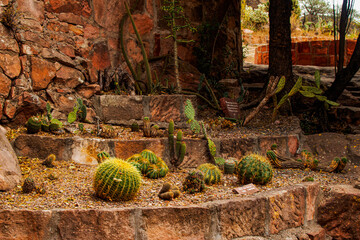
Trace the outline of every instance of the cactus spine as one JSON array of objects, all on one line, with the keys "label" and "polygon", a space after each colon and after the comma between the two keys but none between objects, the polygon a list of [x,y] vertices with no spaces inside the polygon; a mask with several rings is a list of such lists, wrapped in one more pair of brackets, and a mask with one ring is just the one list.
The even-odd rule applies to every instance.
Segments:
[{"label": "cactus spine", "polygon": [[206,163],[199,166],[198,169],[204,173],[204,179],[206,184],[215,184],[220,182],[221,180],[221,175],[222,177],[221,171],[219,168],[214,165],[209,163]]},{"label": "cactus spine", "polygon": [[252,154],[244,156],[236,165],[235,171],[239,180],[241,184],[246,184],[251,183],[264,185],[271,181],[273,174],[273,170],[270,164],[266,159],[266,158],[260,155],[256,154]]},{"label": "cactus spine", "polygon": [[115,158],[111,158],[98,166],[95,176],[93,185],[96,195],[97,196],[103,199],[114,201],[129,200],[135,197],[140,188],[141,184],[141,175],[137,168],[127,162],[120,159]]}]

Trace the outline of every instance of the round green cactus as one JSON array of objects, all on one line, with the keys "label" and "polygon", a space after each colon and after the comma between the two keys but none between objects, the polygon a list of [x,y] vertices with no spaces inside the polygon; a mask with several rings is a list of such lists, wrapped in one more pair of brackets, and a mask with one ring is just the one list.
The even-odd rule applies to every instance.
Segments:
[{"label": "round green cactus", "polygon": [[235,172],[241,184],[249,184],[247,183],[262,184],[260,185],[266,184],[271,181],[273,174],[273,170],[270,164],[265,157],[257,154],[252,154],[244,156],[236,165],[235,168]]},{"label": "round green cactus", "polygon": [[135,154],[133,155],[127,159],[125,160],[135,166],[142,174],[146,174],[147,171],[150,164],[150,161],[142,156],[141,154]]},{"label": "round green cactus", "polygon": [[138,168],[146,177],[155,179],[157,178],[161,178],[163,177],[168,173],[169,169],[165,162],[159,157],[156,156],[155,153],[150,150],[146,149],[139,154],[136,154],[132,156],[126,160]]},{"label": "round green cactus", "polygon": [[206,184],[215,184],[220,182],[222,176],[221,171],[218,167],[214,165],[209,163],[206,163],[199,166],[198,169],[204,173],[204,179]]},{"label": "round green cactus", "polygon": [[183,190],[191,194],[198,192],[202,192],[205,188],[205,186],[204,175],[202,171],[198,170],[193,170],[189,172],[183,183]]},{"label": "round green cactus", "polygon": [[169,169],[165,162],[160,158],[159,157],[156,164],[150,164],[145,175],[146,177],[154,179],[165,177],[169,170]]},{"label": "round green cactus", "polygon": [[26,125],[27,127],[27,132],[31,134],[38,133],[40,131],[41,127],[41,119],[35,116],[33,116],[29,118]]},{"label": "round green cactus", "polygon": [[158,158],[157,157],[155,153],[150,150],[146,149],[144,150],[139,154],[142,156],[142,157],[147,159],[151,162],[149,163],[156,164]]},{"label": "round green cactus", "polygon": [[129,200],[135,197],[139,190],[141,185],[141,175],[138,169],[134,166],[128,162],[115,158],[110,158],[109,160],[102,163],[98,167],[94,179],[94,183],[93,185],[96,195],[97,196],[103,199],[114,201]]}]

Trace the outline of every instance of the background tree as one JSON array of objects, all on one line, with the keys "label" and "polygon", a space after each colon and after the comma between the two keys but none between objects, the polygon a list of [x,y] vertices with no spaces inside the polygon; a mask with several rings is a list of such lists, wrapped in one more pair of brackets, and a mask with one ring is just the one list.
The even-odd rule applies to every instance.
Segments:
[{"label": "background tree", "polygon": [[302,0],[300,1],[303,11],[304,19],[304,23],[307,22],[317,23],[319,19],[319,18],[323,18],[330,17],[332,11],[330,6],[328,2],[324,0]]}]

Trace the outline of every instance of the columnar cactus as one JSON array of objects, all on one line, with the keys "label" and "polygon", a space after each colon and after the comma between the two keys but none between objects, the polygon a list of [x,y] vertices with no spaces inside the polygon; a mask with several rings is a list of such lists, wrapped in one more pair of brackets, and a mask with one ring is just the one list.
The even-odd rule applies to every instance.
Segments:
[{"label": "columnar cactus", "polygon": [[120,159],[115,158],[111,158],[98,166],[94,179],[94,185],[93,185],[96,195],[101,198],[112,201],[116,201],[129,200],[135,197],[139,190],[141,185],[141,175],[138,169],[129,163]]},{"label": "columnar cactus", "polygon": [[151,132],[150,119],[148,117],[144,117],[143,120],[143,131],[144,137],[151,137]]},{"label": "columnar cactus", "polygon": [[218,167],[214,165],[209,163],[206,163],[199,166],[198,169],[204,173],[204,179],[206,184],[215,184],[220,182],[222,176],[221,171]]},{"label": "columnar cactus", "polygon": [[31,134],[38,133],[40,131],[41,127],[41,119],[35,116],[33,116],[29,118],[26,125],[27,129],[27,132]]},{"label": "columnar cactus", "polygon": [[183,183],[183,190],[191,194],[204,191],[205,187],[204,175],[202,171],[198,170],[193,170],[189,172]]},{"label": "columnar cactus", "polygon": [[266,184],[271,181],[273,174],[273,170],[270,164],[265,157],[257,154],[251,154],[245,156],[236,164],[235,171],[238,178],[241,184],[246,184],[250,183],[259,184]]}]

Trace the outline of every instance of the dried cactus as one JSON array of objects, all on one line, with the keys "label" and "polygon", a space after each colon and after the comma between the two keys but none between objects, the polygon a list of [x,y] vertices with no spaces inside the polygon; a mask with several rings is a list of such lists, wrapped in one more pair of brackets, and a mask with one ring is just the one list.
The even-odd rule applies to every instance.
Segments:
[{"label": "dried cactus", "polygon": [[93,185],[96,195],[97,196],[103,199],[114,201],[129,200],[135,197],[140,188],[141,184],[141,175],[138,169],[129,163],[120,159],[112,158],[100,164],[97,169],[94,180],[94,185]]},{"label": "dried cactus", "polygon": [[115,138],[117,134],[116,133],[114,128],[112,127],[114,126],[108,125],[105,125],[101,126],[101,131],[100,136],[104,138]]},{"label": "dried cactus", "polygon": [[198,170],[193,170],[189,172],[183,183],[183,190],[191,194],[204,191],[205,187],[204,175],[202,171]]},{"label": "dried cactus", "polygon": [[264,185],[271,181],[273,174],[273,170],[270,164],[265,157],[257,154],[252,154],[244,156],[236,165],[235,171],[238,178],[241,184],[246,184],[251,183]]},{"label": "dried cactus", "polygon": [[346,157],[342,157],[341,159],[337,157],[333,159],[329,167],[329,172],[340,173],[345,167],[347,162],[347,158]]},{"label": "dried cactus", "polygon": [[215,184],[220,182],[221,180],[222,174],[220,169],[214,165],[209,163],[207,163],[200,165],[198,168],[198,170],[202,171],[204,174],[204,180],[206,184]]},{"label": "dried cactus", "polygon": [[139,132],[139,126],[137,122],[133,122],[131,126],[131,131],[134,132]]}]

